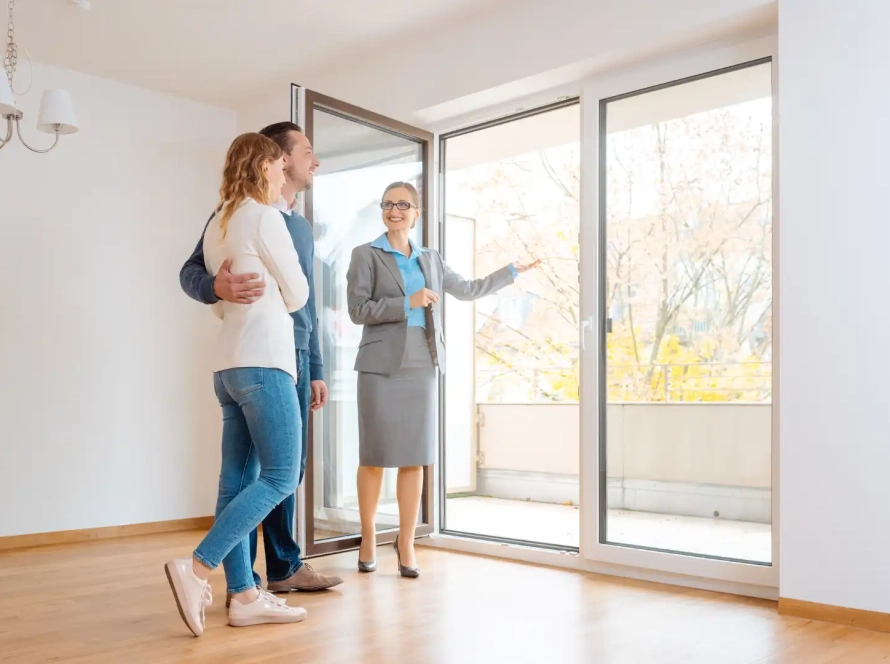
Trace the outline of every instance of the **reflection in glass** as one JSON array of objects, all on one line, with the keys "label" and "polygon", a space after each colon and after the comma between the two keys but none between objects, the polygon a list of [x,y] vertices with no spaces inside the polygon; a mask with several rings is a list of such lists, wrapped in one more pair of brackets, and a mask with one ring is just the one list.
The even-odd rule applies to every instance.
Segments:
[{"label": "reflection in glass", "polygon": [[[312,212],[316,246],[315,274],[323,360],[330,393],[329,403],[314,420],[314,467],[306,471],[314,473],[314,532],[311,536],[317,541],[360,533],[355,474],[358,467],[358,435],[356,393],[356,374],[353,368],[362,329],[350,321],[346,305],[346,273],[353,248],[374,239],[384,231],[379,204],[385,187],[393,181],[408,181],[422,191],[422,146],[415,142],[316,108],[314,112],[313,143],[321,164],[313,179]],[[378,530],[397,527],[398,521],[395,497],[396,471],[389,468],[385,473],[378,515]],[[413,239],[422,245],[422,219],[414,230]]]}]

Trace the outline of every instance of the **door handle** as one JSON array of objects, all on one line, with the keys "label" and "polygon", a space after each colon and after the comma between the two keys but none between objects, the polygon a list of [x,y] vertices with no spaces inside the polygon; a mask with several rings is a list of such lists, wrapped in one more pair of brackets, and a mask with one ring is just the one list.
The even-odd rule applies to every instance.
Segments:
[{"label": "door handle", "polygon": [[580,326],[580,334],[581,350],[584,351],[586,350],[586,338],[587,332],[593,329],[593,321],[592,317],[587,317],[581,321]]},{"label": "door handle", "polygon": [[[580,322],[580,338],[582,351],[586,349],[586,336],[587,332],[593,330],[593,317],[587,317]],[[613,322],[611,318],[607,317],[605,320],[605,332],[608,334],[612,333],[613,329]]]}]

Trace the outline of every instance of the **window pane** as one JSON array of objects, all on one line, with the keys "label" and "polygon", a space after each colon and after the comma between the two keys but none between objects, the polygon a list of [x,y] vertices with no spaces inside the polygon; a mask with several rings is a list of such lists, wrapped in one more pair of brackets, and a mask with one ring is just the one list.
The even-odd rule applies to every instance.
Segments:
[{"label": "window pane", "polygon": [[580,106],[575,104],[447,139],[445,143],[445,260],[466,277],[483,277],[513,261],[543,260],[541,268],[520,276],[513,286],[471,304],[448,299],[444,306],[449,369],[445,375],[445,477],[447,494],[444,530],[571,548],[579,547],[579,351],[578,340],[579,278]]},{"label": "window pane", "polygon": [[[358,462],[358,431],[355,360],[362,329],[350,321],[346,304],[346,274],[353,248],[374,239],[385,231],[379,205],[385,186],[396,181],[408,181],[422,191],[422,144],[315,108],[313,133],[314,147],[321,163],[313,182],[313,225],[316,242],[316,261],[317,313],[320,321],[322,353],[330,390],[330,402],[314,419],[314,454],[313,475],[314,531],[311,536],[317,541],[360,533],[356,485]],[[378,529],[398,527],[396,496],[396,469],[386,469],[378,512]],[[413,239],[422,244],[422,219],[414,230]]]},{"label": "window pane", "polygon": [[607,506],[604,536],[606,542],[762,563],[771,563],[772,208],[772,125],[771,66],[768,62],[605,103],[606,135],[605,212],[605,306],[612,323],[605,366],[607,486],[599,488]]}]

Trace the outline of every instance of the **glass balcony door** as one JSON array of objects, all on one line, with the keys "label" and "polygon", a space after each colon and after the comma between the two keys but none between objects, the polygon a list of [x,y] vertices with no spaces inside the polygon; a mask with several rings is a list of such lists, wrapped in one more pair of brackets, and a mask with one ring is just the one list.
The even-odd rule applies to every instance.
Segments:
[{"label": "glass balcony door", "polygon": [[778,584],[775,491],[777,471],[773,393],[776,382],[774,292],[775,123],[774,119],[773,40],[766,39],[667,60],[587,82],[583,96],[583,187],[588,203],[582,206],[582,229],[592,229],[587,241],[582,236],[581,283],[596,285],[593,299],[582,287],[582,309],[591,316],[585,344],[595,355],[582,365],[582,555],[589,561],[740,584],[740,592],[771,596]]},{"label": "glass balcony door", "polygon": [[[302,124],[320,162],[312,187],[304,197],[305,216],[313,225],[315,240],[315,277],[321,348],[330,398],[326,407],[312,415],[306,476],[301,490],[302,518],[298,526],[308,556],[357,548],[360,542],[360,524],[357,501],[358,433],[355,360],[362,329],[351,322],[346,305],[346,273],[353,248],[376,238],[384,231],[379,204],[384,188],[393,181],[411,181],[423,195],[425,211],[430,209],[430,169],[433,136],[428,132],[295,86],[293,108],[296,123]],[[398,528],[395,469],[386,469],[377,517],[378,543],[393,541]],[[423,500],[416,533],[420,535],[432,532],[432,468],[426,468]],[[423,216],[414,231],[414,241],[428,245],[429,225]]]},{"label": "glass balcony door", "polygon": [[602,102],[601,110],[605,139],[600,147],[606,168],[602,174],[604,254],[601,269],[603,308],[606,314],[601,451],[607,466],[600,469],[601,542],[767,565],[771,563],[772,231],[772,100],[771,63],[765,62]]},{"label": "glass balcony door", "polygon": [[581,347],[579,343],[580,319],[579,247],[580,183],[580,105],[575,98],[553,105],[444,135],[440,143],[442,242],[445,262],[466,278],[480,278],[513,261],[542,260],[540,268],[520,276],[512,286],[473,303],[447,298],[444,304],[445,332],[448,348],[448,369],[444,376],[442,473],[440,531],[450,535],[576,552],[580,544],[579,421]]}]

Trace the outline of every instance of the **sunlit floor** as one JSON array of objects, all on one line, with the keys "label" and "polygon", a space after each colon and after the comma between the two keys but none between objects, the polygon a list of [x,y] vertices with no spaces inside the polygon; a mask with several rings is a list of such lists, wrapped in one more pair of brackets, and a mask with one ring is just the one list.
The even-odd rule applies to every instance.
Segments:
[{"label": "sunlit floor", "polygon": [[[282,595],[289,603],[307,608],[308,620],[294,625],[267,625],[237,629],[226,626],[225,585],[222,569],[210,575],[215,601],[206,609],[207,631],[195,639],[182,623],[161,568],[163,561],[188,553],[204,533],[186,532],[0,552],[0,661],[18,664],[187,664],[211,663],[398,664],[888,664],[890,635],[778,615],[773,602],[621,579],[418,547],[419,580],[397,576],[395,552],[385,545],[378,549],[379,570],[373,574],[358,574],[355,551],[313,559],[312,563],[321,573],[341,575],[345,583],[328,592]],[[262,553],[256,569],[264,577]]]},{"label": "sunlit floor", "polygon": [[[771,562],[771,526],[766,524],[615,510],[608,511],[609,542],[758,562]],[[473,496],[448,499],[444,528],[448,530],[573,547],[578,547],[580,540],[579,507]]]}]

